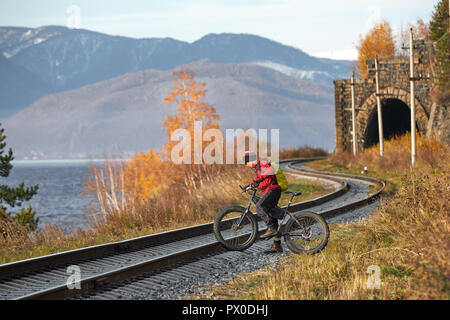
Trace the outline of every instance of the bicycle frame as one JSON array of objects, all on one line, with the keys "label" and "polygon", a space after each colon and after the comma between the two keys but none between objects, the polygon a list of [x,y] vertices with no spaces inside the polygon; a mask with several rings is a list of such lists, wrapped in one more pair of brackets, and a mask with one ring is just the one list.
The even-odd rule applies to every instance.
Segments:
[{"label": "bicycle frame", "polygon": [[255,189],[253,189],[253,193],[249,200],[248,204],[244,213],[240,218],[238,222],[238,226],[240,227],[243,220],[250,210],[251,204],[253,201],[256,204],[255,198],[257,198],[256,195],[257,190]]},{"label": "bicycle frame", "polygon": [[284,210],[285,214],[283,217],[283,220],[286,216],[286,214],[290,216],[293,219],[297,221],[298,224],[298,221],[293,214],[289,212],[289,208],[291,204],[294,197],[294,193],[293,195],[292,193],[288,204],[286,208],[285,209],[281,208],[280,209]]},{"label": "bicycle frame", "polygon": [[[286,192],[286,194],[291,194],[287,206],[282,208],[276,206],[276,210],[282,210],[282,212],[268,212],[273,217],[281,217],[277,232],[265,239],[273,238],[275,242],[284,238],[290,250],[296,253],[308,252],[309,253],[317,253],[325,247],[328,241],[329,235],[329,228],[327,222],[319,215],[313,212],[305,211],[292,213],[289,211],[293,202],[293,198],[301,194],[300,192]],[[243,193],[249,193],[250,196],[246,207],[238,205],[233,205],[222,210],[216,217],[214,223],[214,234],[217,240],[226,248],[230,250],[244,250],[250,247],[258,238],[259,232],[263,232],[263,229],[258,231],[261,221],[254,216],[257,215],[250,211],[253,202],[256,206],[261,199],[257,194],[257,189],[253,186],[241,187]],[[240,241],[241,240],[246,241],[243,243],[233,243],[234,240]],[[237,232],[243,232],[240,236]],[[306,246],[302,245],[306,240]],[[248,239],[246,235],[251,235]],[[248,223],[243,220],[249,220]],[[232,240],[231,244],[228,240]],[[237,216],[235,214],[239,212]]]},{"label": "bicycle frame", "polygon": [[[256,196],[257,190],[258,189],[253,189],[252,188],[253,192],[249,200],[248,204],[244,213],[240,218],[238,222],[238,226],[241,226],[241,224],[243,220],[250,210],[250,209],[252,202],[256,205],[256,204],[260,199],[260,198]],[[293,197],[294,199],[294,194],[291,194],[291,196],[288,204],[286,208],[282,208],[278,206],[275,207],[283,210],[284,214],[282,218],[279,220],[284,220],[286,216],[287,215],[291,216],[290,217],[298,222],[294,215],[290,213],[288,209],[292,203]]]}]

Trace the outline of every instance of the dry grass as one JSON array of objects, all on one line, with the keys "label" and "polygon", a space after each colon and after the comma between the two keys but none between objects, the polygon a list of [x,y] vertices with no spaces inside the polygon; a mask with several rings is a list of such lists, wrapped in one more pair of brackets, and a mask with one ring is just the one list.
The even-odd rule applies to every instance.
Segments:
[{"label": "dry grass", "polygon": [[316,157],[329,156],[328,152],[321,148],[317,148],[306,146],[302,146],[304,147],[294,148],[294,147],[281,150],[279,154],[279,158],[282,160],[291,159],[301,158]]},{"label": "dry grass", "polygon": [[[382,179],[387,182],[385,193],[391,196],[397,191],[398,187],[409,175],[412,171],[410,149],[410,134],[405,135],[385,142],[384,147],[384,157],[379,157],[379,146],[376,145],[359,153],[355,158],[351,152],[347,152],[336,154],[332,154],[328,159],[305,164],[313,169],[340,172],[346,172],[360,175],[366,166],[368,170],[368,175]],[[448,146],[441,142],[436,137],[427,138],[419,135],[417,141],[417,171],[432,170],[441,166],[443,162],[448,161]]]},{"label": "dry grass", "polygon": [[[398,173],[403,174],[407,173],[411,166],[411,157],[410,153],[411,145],[411,135],[408,133],[403,136],[385,142],[384,147],[384,157],[379,157],[379,145],[376,145],[359,153],[356,157],[352,154],[348,152],[334,154],[328,159],[328,163],[338,166],[344,167],[359,168],[368,167],[369,171],[386,172],[392,174]],[[417,161],[419,167],[428,167],[432,169],[437,167],[445,160],[447,155],[445,151],[447,146],[435,137],[426,138],[422,135],[418,135],[417,142]]]},{"label": "dry grass", "polygon": [[[354,171],[360,169],[361,164],[368,164],[380,175],[390,176],[385,172],[393,172],[402,177],[393,182],[398,186],[395,195],[384,201],[372,218],[363,222],[347,225],[333,225],[329,244],[321,254],[313,256],[289,255],[276,271],[267,269],[241,276],[227,285],[212,289],[215,298],[268,299],[450,299],[449,236],[450,232],[449,217],[450,170],[449,149],[433,140],[421,140],[419,159],[413,172],[408,164],[410,160],[408,156],[402,156],[400,148],[408,137],[387,143],[386,156],[395,158],[376,161],[377,157],[371,149],[361,155],[361,159],[342,157],[343,161],[339,162],[339,156],[332,157],[328,163],[323,162],[319,165],[332,167],[338,164]],[[381,284],[379,289],[371,289],[366,286],[369,278],[368,269],[372,265],[380,267]],[[424,150],[434,150],[425,155]]]},{"label": "dry grass", "polygon": [[182,223],[194,224],[212,220],[217,211],[228,203],[237,201],[240,197],[239,184],[243,185],[250,182],[252,178],[252,172],[242,166],[222,165],[224,166],[191,165],[167,167],[167,170],[177,170],[179,177],[175,180],[167,181],[158,191],[151,194],[143,201],[137,201],[123,187],[122,176],[119,169],[110,169],[113,164],[109,163],[103,168],[95,168],[94,179],[90,185],[97,194],[101,209],[101,216],[93,222],[92,227],[102,232],[119,232],[130,229],[140,230],[145,229],[159,229]]}]

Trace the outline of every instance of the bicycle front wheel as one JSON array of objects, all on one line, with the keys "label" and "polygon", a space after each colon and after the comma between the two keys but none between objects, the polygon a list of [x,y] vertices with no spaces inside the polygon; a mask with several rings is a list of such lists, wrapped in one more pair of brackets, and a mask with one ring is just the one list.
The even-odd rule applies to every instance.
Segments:
[{"label": "bicycle front wheel", "polygon": [[329,228],[327,222],[318,214],[311,212],[300,212],[295,214],[294,215],[295,219],[291,218],[287,223],[284,229],[284,240],[291,251],[298,253],[314,254],[320,252],[327,244],[329,237]]},{"label": "bicycle front wheel", "polygon": [[221,211],[216,217],[214,223],[214,234],[216,238],[226,249],[234,251],[241,251],[246,249],[252,245],[256,239],[258,232],[258,226],[257,221],[253,214],[250,212],[244,215],[246,209],[240,206],[232,206]]}]

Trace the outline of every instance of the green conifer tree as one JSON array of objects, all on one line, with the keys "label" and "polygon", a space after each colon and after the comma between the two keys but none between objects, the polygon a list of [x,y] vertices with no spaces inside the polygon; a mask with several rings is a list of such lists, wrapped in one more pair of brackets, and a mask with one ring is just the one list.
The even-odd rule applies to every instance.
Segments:
[{"label": "green conifer tree", "polygon": [[[31,199],[36,194],[39,187],[38,185],[25,188],[23,181],[18,187],[12,187],[5,185],[0,185],[0,219],[14,220],[23,225],[30,228],[32,230],[36,229],[39,219],[35,217],[36,212],[29,205],[28,208],[23,208],[18,212],[6,212],[8,211],[4,204],[7,204],[10,208],[21,207],[23,203]],[[9,175],[13,167],[11,162],[14,158],[12,148],[5,152],[6,144],[6,137],[4,134],[4,129],[0,127],[0,177],[7,178]]]},{"label": "green conifer tree", "polygon": [[450,44],[449,21],[449,4],[448,0],[440,0],[435,6],[430,23],[431,40],[435,42],[436,56],[436,73],[439,89],[442,93],[447,93],[450,89]]}]

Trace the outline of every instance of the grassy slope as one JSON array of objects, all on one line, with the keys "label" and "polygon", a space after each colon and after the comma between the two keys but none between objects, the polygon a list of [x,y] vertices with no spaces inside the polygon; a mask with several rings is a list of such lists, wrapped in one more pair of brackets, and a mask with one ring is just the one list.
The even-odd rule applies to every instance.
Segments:
[{"label": "grassy slope", "polygon": [[[286,173],[286,177],[289,183],[289,191],[297,192],[301,191],[302,193],[301,195],[293,199],[293,203],[304,201],[318,197],[327,193],[331,192],[331,190],[327,190],[324,185],[319,182],[314,181],[300,178],[287,174]],[[288,204],[291,195],[282,194],[282,195],[279,201],[279,205],[283,206]]]}]

